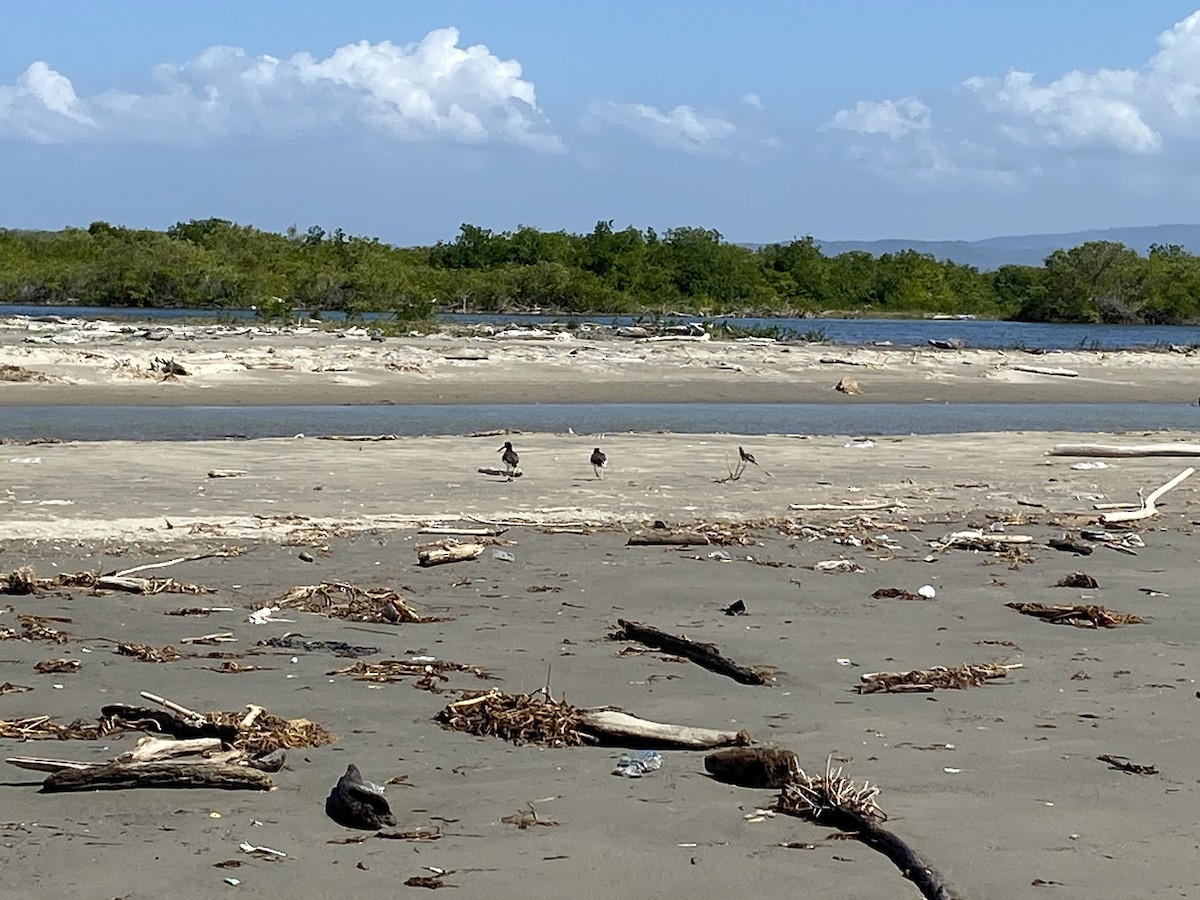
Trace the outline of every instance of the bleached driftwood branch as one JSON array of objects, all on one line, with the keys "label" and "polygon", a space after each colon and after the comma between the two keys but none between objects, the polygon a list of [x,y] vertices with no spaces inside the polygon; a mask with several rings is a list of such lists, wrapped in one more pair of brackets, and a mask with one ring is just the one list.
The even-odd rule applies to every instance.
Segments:
[{"label": "bleached driftwood branch", "polygon": [[1152,517],[1157,514],[1156,503],[1163,495],[1177,486],[1195,472],[1195,468],[1189,467],[1169,481],[1153,491],[1145,497],[1141,508],[1127,511],[1117,511],[1101,514],[1099,522],[1105,525],[1135,521]]},{"label": "bleached driftwood branch", "polygon": [[1185,457],[1200,456],[1200,444],[1176,442],[1177,443],[1134,445],[1075,444],[1059,444],[1049,451],[1046,455],[1057,456],[1105,457],[1112,458],[1150,457]]},{"label": "bleached driftwood branch", "polygon": [[1013,365],[1008,367],[1014,371],[1022,372],[1041,375],[1067,377],[1079,377],[1078,371],[1062,368],[1054,368],[1038,367],[1022,365]]}]

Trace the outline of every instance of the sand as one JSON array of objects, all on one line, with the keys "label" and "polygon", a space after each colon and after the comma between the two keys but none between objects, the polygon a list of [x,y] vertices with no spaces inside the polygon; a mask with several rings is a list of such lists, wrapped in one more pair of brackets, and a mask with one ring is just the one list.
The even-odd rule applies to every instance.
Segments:
[{"label": "sand", "polygon": [[[8,598],[0,629],[25,612],[68,617],[69,643],[0,641],[0,680],[35,689],[0,695],[0,719],[47,714],[69,722],[149,689],[197,709],[237,709],[256,702],[283,716],[308,716],[340,735],[331,746],[293,751],[271,794],[158,790],[40,795],[37,774],[9,767],[0,788],[1,896],[144,897],[233,891],[240,896],[396,896],[405,879],[441,866],[459,897],[656,896],[917,897],[882,856],[790,817],[754,815],[775,793],[732,787],[705,776],[702,752],[667,751],[663,768],[637,781],[610,775],[619,749],[542,749],[444,731],[431,719],[449,699],[489,684],[456,672],[436,695],[404,683],[372,686],[326,673],[349,662],[325,652],[253,652],[258,641],[288,633],[380,647],[375,659],[428,655],[484,667],[511,693],[551,687],[577,706],[616,705],[652,720],[747,730],[761,743],[791,748],[811,770],[833,757],[851,776],[878,784],[889,821],[967,898],[1196,896],[1197,787],[1192,744],[1200,719],[1195,680],[1200,629],[1192,612],[1197,484],[1186,480],[1141,529],[1136,556],[1101,547],[1087,557],[1052,550],[1046,542],[1096,519],[1095,503],[1130,501],[1184,469],[1188,459],[1109,459],[1104,469],[1045,453],[1062,442],[1167,443],[1187,436],[1026,433],[916,436],[856,442],[850,436],[606,435],[611,468],[598,480],[587,463],[591,435],[515,434],[524,474],[512,482],[482,474],[503,438],[424,437],[391,441],[290,440],[2,445],[0,570],[105,571],[236,545],[243,555],[181,563],[160,573],[219,589],[204,597],[60,591]],[[1012,372],[1000,354],[697,345],[414,339],[247,334],[150,343],[129,333],[65,347],[0,340],[0,362],[42,371],[55,381],[0,386],[0,404],[169,402],[291,402],[437,391],[481,403],[501,399],[509,385],[533,385],[533,398],[562,377],[582,400],[654,383],[698,402],[736,385],[748,401],[788,390],[829,401],[842,374],[889,398],[947,391],[998,401],[1113,398],[1113,385],[1142,400],[1182,391],[1193,357],[1176,354],[1060,354],[1033,364],[1078,370],[1078,378]],[[299,613],[294,623],[248,624],[247,615],[295,586],[324,580],[393,588],[440,623],[362,626]],[[351,834],[324,816],[324,797],[351,761],[373,782],[408,776],[386,790],[401,827],[440,826],[439,842],[328,843]],[[778,667],[775,684],[753,688],[654,653],[617,656],[624,645],[605,638],[621,617],[713,642],[738,663]],[[426,570],[415,565],[418,523],[473,519],[516,523],[503,534],[512,563],[492,557]],[[860,674],[986,661],[1022,664],[1005,679],[977,689],[926,694],[856,694]],[[258,671],[230,676],[202,656],[157,665],[114,654],[114,640],[179,646],[182,637],[227,630]],[[1047,624],[1005,607],[1011,602],[1094,603],[1145,617],[1147,623],[1102,631]],[[627,536],[659,518],[678,526],[732,525],[745,542],[678,549],[626,546]],[[1033,538],[1024,561],[934,545],[949,532],[996,523]],[[103,760],[133,745],[131,734],[98,742],[0,742],[4,754]],[[199,374],[169,382],[120,372],[118,356],[144,372],[155,356],[172,357]],[[877,587],[936,587],[932,602],[871,599]],[[1095,759],[1106,753],[1157,766],[1158,776],[1126,775]],[[60,655],[83,660],[79,674],[37,675],[33,664]],[[791,504],[888,504],[858,513],[791,510]],[[256,861],[237,851],[241,840],[287,852],[279,862]],[[531,804],[549,825],[520,829],[500,821]],[[260,352],[308,369],[245,369],[244,359]],[[200,620],[162,615],[171,607],[231,607]],[[1092,591],[1053,586],[1077,569],[1099,581]],[[728,479],[741,443],[763,464]],[[811,567],[842,558],[865,571],[826,574]],[[820,363],[821,355],[871,358],[872,367]],[[483,345],[489,359],[455,362],[445,356]],[[427,372],[386,369],[385,353]],[[749,614],[730,618],[720,610],[740,597]],[[344,363],[362,371],[315,372]]]}]

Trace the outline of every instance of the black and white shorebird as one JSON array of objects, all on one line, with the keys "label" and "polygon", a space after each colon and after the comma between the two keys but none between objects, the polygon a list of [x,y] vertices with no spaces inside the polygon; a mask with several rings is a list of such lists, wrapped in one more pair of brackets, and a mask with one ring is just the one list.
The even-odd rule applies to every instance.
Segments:
[{"label": "black and white shorebird", "polygon": [[511,441],[506,441],[503,445],[497,452],[502,452],[501,461],[505,464],[506,473],[511,481],[512,479],[514,470],[516,470],[519,464],[519,455],[514,449]]},{"label": "black and white shorebird", "polygon": [[597,478],[602,478],[602,474],[601,470],[606,466],[607,460],[606,454],[597,446],[592,452],[590,460]]}]

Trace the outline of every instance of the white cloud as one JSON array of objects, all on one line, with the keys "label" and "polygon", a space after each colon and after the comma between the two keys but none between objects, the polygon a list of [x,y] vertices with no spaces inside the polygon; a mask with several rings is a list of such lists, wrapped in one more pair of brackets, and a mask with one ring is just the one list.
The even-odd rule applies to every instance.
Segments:
[{"label": "white cloud", "polygon": [[863,134],[881,134],[895,140],[913,132],[928,131],[931,123],[931,109],[914,97],[908,96],[898,100],[870,101],[858,101],[853,109],[840,109],[823,129],[840,129]]},{"label": "white cloud", "polygon": [[1005,182],[1062,172],[1083,156],[1111,165],[1157,158],[1164,171],[1194,157],[1200,137],[1200,10],[1158,35],[1158,51],[1140,67],[1074,70],[1047,79],[1016,69],[1002,76],[977,75],[935,97],[859,101],[853,108],[838,111],[820,130],[850,132],[843,139],[850,157],[881,171],[937,176],[982,176]]},{"label": "white cloud", "polygon": [[689,105],[680,105],[666,111],[647,104],[624,104],[611,102],[593,103],[588,111],[591,118],[596,122],[630,131],[657,146],[697,154],[728,153],[728,143],[738,130],[732,122],[718,115],[701,113]]},{"label": "white cloud", "polygon": [[750,107],[757,110],[762,110],[764,107],[763,101],[759,95],[755,93],[747,93],[741,97],[741,102]]},{"label": "white cloud", "polygon": [[400,141],[445,140],[468,143],[503,142],[556,152],[563,148],[536,102],[534,84],[522,78],[520,62],[500,59],[481,44],[459,48],[456,28],[430,31],[419,43],[401,46],[388,42],[347,44],[322,60],[301,52],[286,60],[267,55],[251,58],[238,48],[213,46],[182,65],[163,64],[152,72],[153,87],[143,92],[112,91],[79,99],[69,79],[40,61],[32,64],[13,86],[0,86],[0,134],[47,142],[65,142],[78,139],[183,142],[230,135],[289,136],[296,131],[342,130],[365,126]]}]

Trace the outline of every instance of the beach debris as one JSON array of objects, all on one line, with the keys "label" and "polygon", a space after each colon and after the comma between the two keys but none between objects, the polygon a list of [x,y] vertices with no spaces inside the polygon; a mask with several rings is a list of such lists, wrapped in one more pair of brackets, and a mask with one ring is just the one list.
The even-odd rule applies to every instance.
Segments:
[{"label": "beach debris", "polygon": [[932,600],[936,599],[936,589],[931,585],[927,584],[918,588],[917,594],[922,598],[926,600]]},{"label": "beach debris", "polygon": [[211,479],[234,478],[248,474],[248,470],[232,469],[212,469],[207,472],[207,477]]},{"label": "beach debris", "polygon": [[1088,461],[1076,463],[1069,466],[1073,470],[1101,470],[1109,468],[1108,464],[1099,460],[1094,461]]},{"label": "beach debris", "polygon": [[662,754],[657,751],[647,749],[624,755],[619,758],[612,773],[614,775],[632,778],[640,778],[660,768],[665,760]]},{"label": "beach debris", "polygon": [[506,551],[499,548],[492,548],[492,558],[498,561],[507,562],[514,562],[516,558],[512,552]]},{"label": "beach debris", "polygon": [[1065,576],[1056,583],[1056,586],[1061,587],[1088,589],[1098,589],[1098,584],[1095,578],[1081,571],[1078,571]]},{"label": "beach debris", "polygon": [[386,826],[395,826],[397,822],[383,793],[383,787],[364,781],[356,765],[349,764],[345,772],[327,797],[325,807],[326,814],[335,822],[345,827],[377,831]]},{"label": "beach debris", "polygon": [[422,534],[465,537],[498,537],[507,532],[508,528],[504,527],[484,525],[476,526],[467,526],[432,524],[426,524],[417,529],[417,533]]},{"label": "beach debris", "polygon": [[[448,884],[444,879],[450,875],[454,874],[454,870],[448,870],[436,869],[434,874],[430,876],[411,876],[402,883],[406,886],[439,889],[445,887],[454,887],[455,885]],[[435,870],[431,867],[425,867],[433,871]]]},{"label": "beach debris", "polygon": [[1143,457],[1200,457],[1200,444],[1183,442],[1171,442],[1162,444],[1130,445],[1076,444],[1058,444],[1046,453],[1051,456],[1074,456],[1120,458]]},{"label": "beach debris", "polygon": [[655,528],[649,531],[644,531],[633,534],[628,538],[626,546],[689,546],[706,545],[710,543],[709,537],[702,533],[694,531],[677,531],[669,530],[665,526],[661,529]]},{"label": "beach debris", "polygon": [[38,662],[34,667],[35,671],[42,674],[69,674],[79,672],[82,668],[82,661],[78,659],[66,658],[53,658]]},{"label": "beach debris", "polygon": [[166,663],[180,660],[185,657],[173,645],[167,645],[161,648],[156,648],[149,645],[132,642],[122,642],[117,645],[116,653],[120,655],[129,656],[143,662],[160,663]]},{"label": "beach debris", "polygon": [[940,552],[949,549],[960,549],[989,552],[1004,552],[1014,545],[1032,544],[1033,536],[990,531],[986,533],[978,529],[970,529],[951,533],[938,540],[932,541],[930,545]]},{"label": "beach debris", "polygon": [[287,858],[288,854],[286,852],[264,846],[254,845],[246,841],[242,841],[239,845],[239,850],[258,859],[265,860],[275,860]]},{"label": "beach debris", "polygon": [[153,761],[134,763],[111,763],[87,766],[83,768],[65,768],[48,776],[43,783],[42,791],[46,793],[104,790],[117,790],[146,787],[157,788],[197,788],[268,791],[274,789],[274,784],[268,775],[250,767],[222,762]]},{"label": "beach debris", "polygon": [[19,365],[6,364],[0,366],[0,382],[36,382],[47,383],[61,380],[56,377],[23,367]]},{"label": "beach debris", "polygon": [[297,558],[304,562],[309,563],[313,563],[315,560],[314,556],[310,553],[306,551],[301,551],[297,554]]},{"label": "beach debris", "polygon": [[584,744],[586,739],[580,729],[581,711],[563,701],[557,701],[540,694],[507,694],[495,689],[487,692],[467,694],[461,699],[450,703],[434,718],[447,729],[466,732],[479,736],[493,736],[517,744],[533,744],[556,747],[577,746]]},{"label": "beach debris", "polygon": [[1089,530],[1081,530],[1080,534],[1082,538],[1098,543],[1110,549],[1130,555],[1137,555],[1137,550],[1146,547],[1144,540],[1137,534],[1131,531],[1117,533]]},{"label": "beach debris", "polygon": [[450,703],[434,717],[443,727],[480,736],[493,736],[518,744],[565,747],[593,744],[690,749],[710,749],[722,746],[746,746],[752,741],[745,731],[731,732],[651,722],[611,708],[581,709],[548,697],[544,690],[531,694],[508,694],[494,689],[486,692],[465,693],[462,699]]},{"label": "beach debris", "polygon": [[41,586],[33,568],[26,565],[18,568],[7,574],[0,573],[0,578],[3,578],[4,593],[12,595],[27,595],[32,593]]},{"label": "beach debris", "polygon": [[729,784],[751,788],[781,788],[792,779],[800,767],[795,752],[780,748],[736,747],[716,751],[707,755],[704,761],[706,771],[716,780]]},{"label": "beach debris", "polygon": [[1090,555],[1094,548],[1089,545],[1078,542],[1067,536],[1060,538],[1052,538],[1047,541],[1048,546],[1056,550],[1063,552],[1070,552],[1080,555]]},{"label": "beach debris", "polygon": [[820,561],[806,567],[814,571],[828,573],[861,573],[866,571],[865,567],[858,563],[847,559],[837,559]]},{"label": "beach debris", "polygon": [[1108,764],[1110,768],[1132,774],[1147,776],[1158,775],[1159,771],[1155,765],[1133,764],[1127,757],[1108,754],[1101,754],[1097,759]]},{"label": "beach debris", "polygon": [[1087,628],[1108,628],[1132,624],[1141,624],[1145,621],[1137,615],[1113,611],[1101,606],[1088,604],[1080,605],[1047,605],[1035,602],[1009,602],[1006,606],[1023,614],[1040,618],[1052,624],[1066,624]]},{"label": "beach debris", "polygon": [[330,671],[327,675],[348,676],[358,681],[373,683],[394,683],[411,678],[416,678],[416,687],[436,692],[440,689],[437,684],[448,680],[446,672],[456,671],[467,672],[482,680],[492,680],[496,677],[478,666],[448,661],[426,658],[414,658],[410,660],[385,660],[378,662],[356,662],[348,666]]},{"label": "beach debris", "polygon": [[329,617],[364,622],[392,624],[437,621],[420,615],[412,609],[404,598],[395,591],[387,588],[364,589],[352,584],[343,582],[322,582],[316,585],[294,586],[274,602],[277,607],[315,613]]},{"label": "beach debris", "polygon": [[1157,502],[1163,495],[1177,486],[1196,472],[1193,467],[1189,467],[1164,484],[1154,490],[1143,499],[1141,507],[1135,510],[1107,512],[1102,514],[1099,518],[1100,524],[1106,526],[1131,522],[1153,517],[1158,514]]},{"label": "beach debris", "polygon": [[32,686],[19,685],[7,681],[0,684],[0,695],[12,693],[21,693],[34,690]]},{"label": "beach debris", "polygon": [[166,359],[159,357],[155,357],[150,366],[149,371],[163,373],[163,380],[177,376],[187,376],[191,373],[173,358]]},{"label": "beach debris", "polygon": [[774,678],[774,668],[752,669],[735,663],[723,656],[715,645],[708,643],[699,643],[683,636],[672,635],[657,628],[639,623],[618,619],[618,630],[608,636],[611,640],[634,641],[664,652],[687,658],[701,667],[730,678],[743,684],[756,685],[769,684]]},{"label": "beach debris", "polygon": [[220,666],[214,667],[214,670],[223,674],[239,674],[260,671],[264,668],[256,665],[244,663],[234,660],[224,660]]},{"label": "beach debris", "polygon": [[935,666],[926,670],[915,670],[904,672],[879,672],[862,674],[856,689],[860,694],[883,692],[899,693],[930,692],[941,689],[962,689],[982,686],[990,680],[1006,677],[1010,670],[1022,668],[1022,664],[983,663],[979,664],[966,664],[953,667]]},{"label": "beach debris", "polygon": [[925,900],[953,900],[961,895],[951,890],[940,875],[931,867],[901,838],[883,826],[887,818],[876,802],[880,792],[878,787],[865,782],[860,786],[843,774],[841,768],[833,770],[829,759],[823,775],[809,775],[802,769],[797,770],[794,778],[783,787],[772,809],[821,825],[831,826],[886,856],[920,891]]},{"label": "beach debris", "polygon": [[139,594],[181,593],[198,594],[216,593],[216,589],[200,585],[180,583],[172,579],[130,577],[129,572],[138,571],[142,568],[107,574],[92,572],[60,573],[52,578],[39,578],[31,566],[23,566],[7,574],[0,573],[0,582],[3,586],[2,592],[9,594],[31,594],[37,591],[47,591],[62,587],[73,588],[87,588],[95,590],[114,590]]},{"label": "beach debris", "polygon": [[322,651],[327,651],[339,656],[354,657],[373,655],[383,652],[378,646],[358,645],[353,645],[343,641],[325,640],[314,640],[304,639],[302,635],[288,633],[282,636],[274,637],[263,640],[257,642],[256,646],[263,647],[270,647],[292,651],[299,650],[307,652]]},{"label": "beach debris", "polygon": [[963,339],[955,338],[950,339],[928,339],[927,344],[935,349],[950,350],[960,350],[965,348],[966,344]]},{"label": "beach debris", "polygon": [[789,504],[789,509],[796,511],[821,511],[844,512],[850,513],[868,511],[906,509],[906,505],[900,501],[884,500],[877,501],[864,501],[851,504],[847,503],[832,504],[828,503],[796,504]]},{"label": "beach debris", "polygon": [[1153,588],[1145,587],[1139,587],[1138,591],[1145,594],[1150,597],[1170,597],[1170,594]]},{"label": "beach debris", "polygon": [[722,609],[722,613],[727,616],[737,616],[747,614],[746,606],[743,599],[740,598]]},{"label": "beach debris", "polygon": [[838,392],[850,395],[856,395],[862,393],[861,389],[857,381],[851,378],[842,377],[833,388]]},{"label": "beach debris", "polygon": [[417,546],[418,564],[423,567],[427,567],[476,559],[485,551],[485,545],[481,543],[462,543],[452,539]]},{"label": "beach debris", "polygon": [[217,632],[199,636],[186,636],[180,639],[180,643],[192,645],[214,646],[227,643],[236,643],[237,639],[232,632]]},{"label": "beach debris", "polygon": [[904,589],[896,587],[886,587],[875,590],[870,596],[874,599],[898,599],[910,601],[919,601],[931,599]]},{"label": "beach debris", "polygon": [[70,635],[53,627],[48,623],[70,623],[71,619],[63,617],[41,616],[24,614],[18,616],[18,621],[21,627],[20,631],[0,626],[0,640],[17,640],[30,641],[39,640],[62,644],[70,640]]},{"label": "beach debris", "polygon": [[514,825],[520,830],[526,830],[531,827],[537,826],[552,827],[559,825],[557,821],[549,819],[543,819],[538,816],[532,802],[527,802],[525,810],[520,810],[514,814],[500,818],[501,823]]},{"label": "beach debris", "polygon": [[1042,375],[1074,378],[1079,377],[1079,372],[1070,369],[1060,368],[1038,367],[1023,365],[1011,365],[1007,367],[1013,371]]}]

